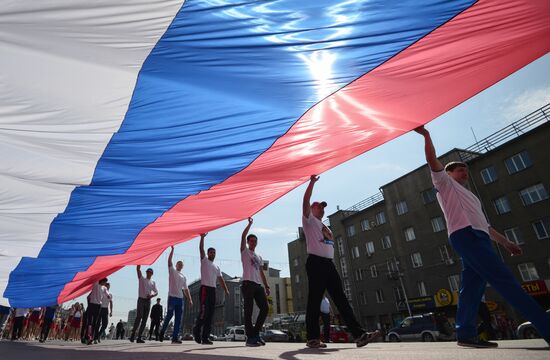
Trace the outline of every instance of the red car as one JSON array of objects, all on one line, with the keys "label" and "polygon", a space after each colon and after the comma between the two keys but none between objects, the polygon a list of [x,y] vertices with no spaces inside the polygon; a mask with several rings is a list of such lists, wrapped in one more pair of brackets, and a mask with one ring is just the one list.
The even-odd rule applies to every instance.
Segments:
[{"label": "red car", "polygon": [[[345,326],[333,325],[331,325],[330,330],[330,341],[336,343],[345,343],[350,342],[351,338]],[[322,341],[326,341],[324,338],[324,333],[322,327],[321,330],[321,337]]]}]

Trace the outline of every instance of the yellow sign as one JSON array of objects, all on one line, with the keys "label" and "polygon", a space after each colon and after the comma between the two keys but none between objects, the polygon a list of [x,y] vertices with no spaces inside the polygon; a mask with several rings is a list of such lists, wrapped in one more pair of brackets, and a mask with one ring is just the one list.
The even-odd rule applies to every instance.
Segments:
[{"label": "yellow sign", "polygon": [[435,298],[436,306],[439,307],[447,306],[453,304],[453,295],[449,290],[445,289],[441,289],[436,292],[436,293],[434,297]]}]

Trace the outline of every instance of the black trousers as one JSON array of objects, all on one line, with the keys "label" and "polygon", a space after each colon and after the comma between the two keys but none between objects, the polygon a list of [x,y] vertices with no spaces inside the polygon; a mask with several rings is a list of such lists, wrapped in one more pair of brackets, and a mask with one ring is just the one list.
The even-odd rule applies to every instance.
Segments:
[{"label": "black trousers", "polygon": [[[109,309],[107,308],[101,307],[100,311],[99,318],[100,321],[97,322],[96,331],[95,340],[100,339],[103,333],[106,329],[108,325],[109,317]],[[100,323],[101,327],[99,328]]]},{"label": "black trousers", "polygon": [[196,332],[200,336],[201,340],[208,340],[211,330],[211,325],[214,313],[215,308],[216,294],[216,288],[207,286],[201,285],[200,292],[200,309],[199,314],[196,320],[195,326]]},{"label": "black trousers", "polygon": [[98,339],[97,331],[99,327],[100,320],[100,316],[101,304],[90,303],[86,311],[86,315],[87,339]]},{"label": "black trousers", "polygon": [[51,318],[45,318],[42,326],[40,338],[44,340],[47,340],[52,322],[53,322],[53,319]]},{"label": "black trousers", "polygon": [[364,332],[357,320],[347,299],[344,292],[341,279],[331,258],[330,259],[309,254],[306,264],[306,270],[308,278],[309,288],[306,315],[306,320],[307,340],[320,339],[319,316],[320,318],[320,305],[325,291],[327,291],[338,310],[344,321],[354,338],[361,336]]},{"label": "black trousers", "polygon": [[[136,330],[138,330],[137,335],[140,339],[145,328],[150,310],[151,304],[150,299],[138,298],[136,316],[133,327],[131,336],[136,336]],[[138,329],[139,326],[139,331]]]},{"label": "black trousers", "polygon": [[24,319],[26,317],[22,316],[19,316],[21,317],[15,317],[13,326],[12,331],[12,340],[15,340],[20,338],[22,334]]},{"label": "black trousers", "polygon": [[323,329],[324,341],[326,342],[330,342],[330,329],[331,321],[330,313],[325,313],[321,312],[321,316],[323,324]]},{"label": "black trousers", "polygon": [[159,330],[161,319],[159,318],[151,318],[151,321],[149,333],[149,339],[151,339],[153,333],[154,333],[157,341],[159,340]]},{"label": "black trousers", "polygon": [[[268,303],[264,288],[261,285],[251,281],[244,281],[241,287],[241,291],[244,302],[244,315],[245,331],[248,338],[257,337],[259,334],[262,328],[268,313]],[[259,313],[257,317],[255,325],[252,324],[252,316],[254,301],[259,309]]]},{"label": "black trousers", "polygon": [[124,329],[121,329],[116,331],[116,340],[120,339],[124,339]]}]

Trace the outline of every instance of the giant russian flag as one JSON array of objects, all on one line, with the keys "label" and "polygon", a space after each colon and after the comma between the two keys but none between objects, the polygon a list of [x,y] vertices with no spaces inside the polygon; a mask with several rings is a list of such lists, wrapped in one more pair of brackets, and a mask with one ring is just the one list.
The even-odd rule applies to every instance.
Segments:
[{"label": "giant russian flag", "polygon": [[152,263],[168,246],[250,216],[316,174],[320,173],[429,121],[550,51],[550,0],[415,0],[387,1],[276,0],[270,1],[200,0],[101,0],[7,1],[0,11],[0,298],[17,308],[61,303],[88,291],[92,282],[127,265]]}]

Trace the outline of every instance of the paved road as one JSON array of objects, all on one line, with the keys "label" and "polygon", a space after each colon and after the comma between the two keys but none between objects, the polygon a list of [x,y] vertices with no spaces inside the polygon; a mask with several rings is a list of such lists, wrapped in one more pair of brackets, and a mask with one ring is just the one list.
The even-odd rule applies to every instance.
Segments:
[{"label": "paved road", "polygon": [[144,344],[133,344],[126,341],[105,341],[100,344],[88,346],[68,342],[51,342],[43,344],[35,342],[0,342],[0,359],[5,360],[143,360],[213,360],[217,359],[242,360],[250,359],[319,360],[338,359],[345,360],[364,359],[383,360],[464,360],[476,359],[491,360],[527,360],[550,359],[550,350],[543,340],[517,340],[513,341],[499,341],[499,349],[470,349],[460,348],[451,342],[433,343],[372,343],[361,349],[356,348],[354,344],[330,344],[327,349],[320,350],[306,349],[304,344],[292,343],[269,343],[264,348],[244,348],[244,343],[216,342],[211,346],[202,346],[188,340],[181,345],[172,345],[166,342],[162,343],[151,342]]}]

